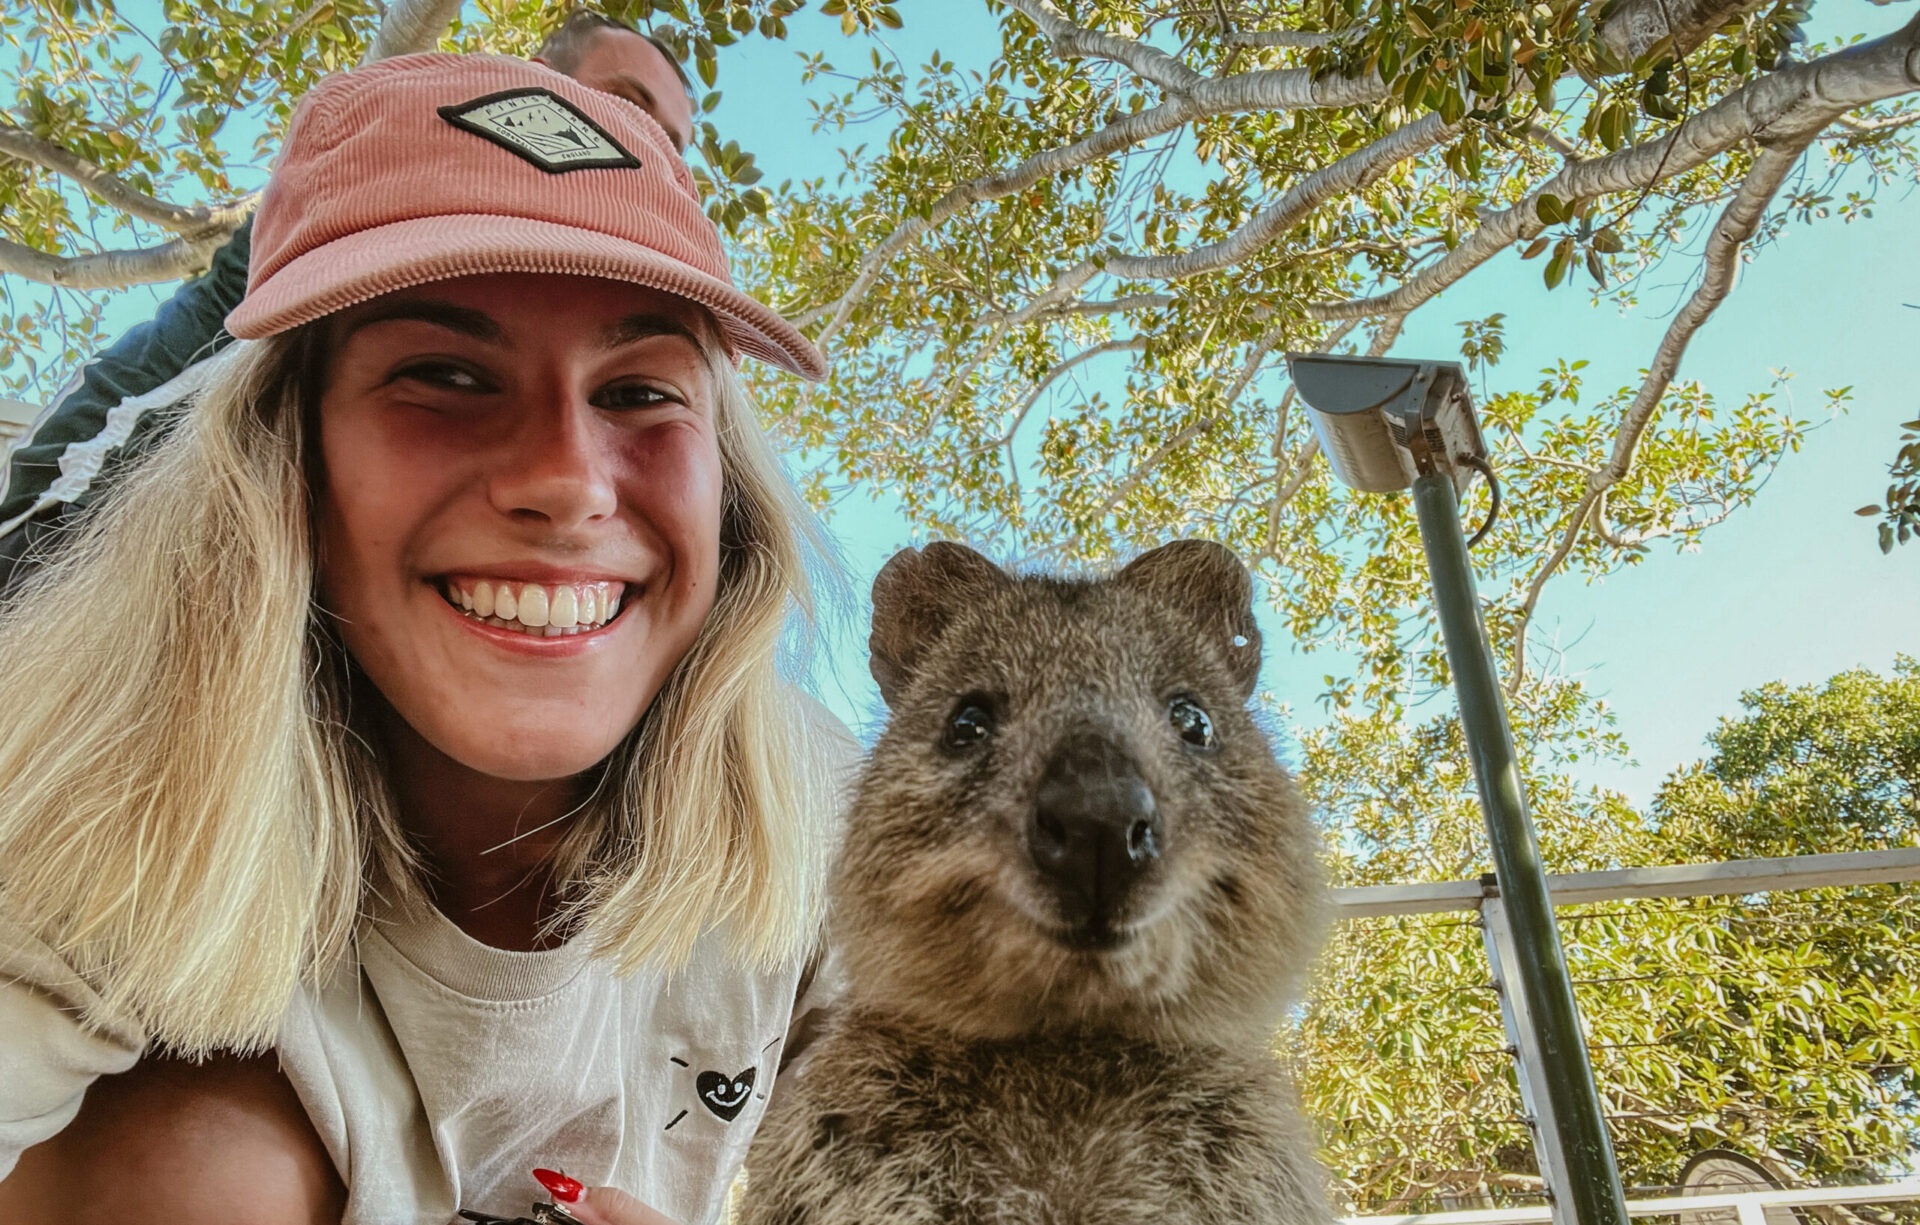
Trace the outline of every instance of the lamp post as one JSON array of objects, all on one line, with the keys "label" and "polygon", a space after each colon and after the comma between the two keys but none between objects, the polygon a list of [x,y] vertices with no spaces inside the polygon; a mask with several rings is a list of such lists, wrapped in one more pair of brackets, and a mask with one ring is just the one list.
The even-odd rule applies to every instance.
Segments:
[{"label": "lamp post", "polygon": [[1411,489],[1467,745],[1470,751],[1496,869],[1498,922],[1505,925],[1512,956],[1494,956],[1494,973],[1503,990],[1503,1011],[1519,1051],[1521,1083],[1536,1124],[1536,1149],[1557,1225],[1628,1225],[1624,1198],[1583,1036],[1516,758],[1504,700],[1480,612],[1470,560],[1457,509],[1459,492],[1477,470],[1492,478],[1464,373],[1459,364],[1289,353],[1292,383],[1306,406],[1336,476],[1355,489],[1376,493]]}]

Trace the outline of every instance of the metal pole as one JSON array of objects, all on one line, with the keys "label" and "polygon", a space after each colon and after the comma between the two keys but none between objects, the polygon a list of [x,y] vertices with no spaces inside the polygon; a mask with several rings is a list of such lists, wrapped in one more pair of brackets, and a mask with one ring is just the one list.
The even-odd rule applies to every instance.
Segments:
[{"label": "metal pole", "polygon": [[1556,1202],[1566,1196],[1578,1225],[1627,1225],[1626,1206],[1583,1037],[1517,764],[1504,702],[1482,620],[1451,477],[1431,471],[1413,480],[1412,495],[1434,585],[1437,609],[1457,696],[1464,735],[1471,754],[1491,844],[1499,889],[1513,937],[1517,986],[1525,998],[1544,1083],[1534,1086],[1547,1102],[1570,1185],[1548,1188]]}]

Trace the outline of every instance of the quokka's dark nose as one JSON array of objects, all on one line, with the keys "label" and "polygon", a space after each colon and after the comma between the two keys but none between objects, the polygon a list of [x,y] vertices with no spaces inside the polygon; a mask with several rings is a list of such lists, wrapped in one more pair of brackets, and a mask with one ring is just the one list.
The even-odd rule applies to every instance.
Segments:
[{"label": "quokka's dark nose", "polygon": [[1073,737],[1050,760],[1039,785],[1027,837],[1033,861],[1054,886],[1069,921],[1077,924],[1111,918],[1130,890],[1161,854],[1166,831],[1153,794],[1129,756],[1105,737],[1087,734]]}]

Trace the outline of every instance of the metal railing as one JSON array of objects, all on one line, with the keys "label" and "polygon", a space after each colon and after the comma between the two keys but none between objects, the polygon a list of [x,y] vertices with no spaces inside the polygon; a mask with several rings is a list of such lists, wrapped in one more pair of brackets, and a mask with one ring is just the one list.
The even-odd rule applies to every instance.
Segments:
[{"label": "metal railing", "polygon": [[[1569,1185],[1554,1145],[1539,1143],[1551,1131],[1537,1087],[1542,1073],[1519,993],[1510,988],[1518,952],[1503,900],[1491,874],[1479,880],[1344,888],[1333,891],[1337,920],[1476,911],[1494,990],[1499,997],[1501,1022],[1513,1060],[1524,1122],[1533,1139],[1533,1151],[1547,1190],[1544,1204],[1522,1206],[1347,1217],[1353,1225],[1538,1225],[1557,1220],[1551,1189]],[[1920,881],[1920,847],[1549,875],[1548,890],[1554,909],[1633,899],[1732,897]],[[1763,1225],[1761,1209],[1920,1200],[1920,1181],[1881,1184],[1665,1197],[1628,1201],[1628,1216],[1690,1215],[1713,1208],[1738,1210],[1741,1225]]]},{"label": "metal railing", "polygon": [[[1774,1189],[1734,1193],[1715,1193],[1626,1200],[1629,1217],[1639,1218],[1697,1213],[1730,1208],[1737,1210],[1740,1225],[1765,1225],[1765,1208],[1792,1208],[1920,1201],[1920,1180],[1872,1185],[1793,1189]],[[1512,1208],[1338,1218],[1342,1225],[1544,1225],[1552,1219],[1551,1206],[1545,1204]]]}]

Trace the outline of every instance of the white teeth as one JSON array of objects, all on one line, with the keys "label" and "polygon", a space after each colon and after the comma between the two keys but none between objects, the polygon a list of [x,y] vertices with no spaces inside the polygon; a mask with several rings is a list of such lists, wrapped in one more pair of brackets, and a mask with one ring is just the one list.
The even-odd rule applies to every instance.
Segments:
[{"label": "white teeth", "polygon": [[561,586],[556,588],[551,600],[547,619],[549,626],[564,629],[576,627],[580,620],[575,590],[569,586]]},{"label": "white teeth", "polygon": [[500,627],[515,629],[542,637],[570,636],[599,629],[618,615],[626,585],[607,582],[553,585],[479,579],[471,580],[448,580],[443,590],[449,602],[477,620]]},{"label": "white teeth", "polygon": [[519,598],[517,618],[522,624],[531,628],[543,628],[549,624],[549,600],[545,589],[535,584],[528,584],[522,588]]}]

